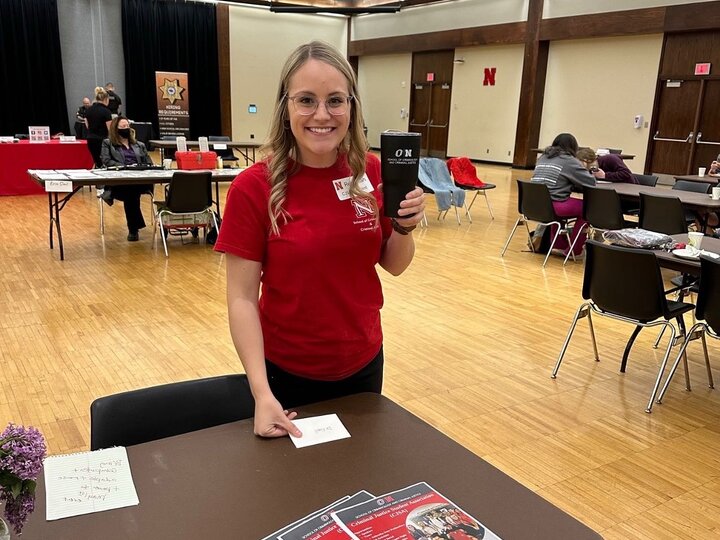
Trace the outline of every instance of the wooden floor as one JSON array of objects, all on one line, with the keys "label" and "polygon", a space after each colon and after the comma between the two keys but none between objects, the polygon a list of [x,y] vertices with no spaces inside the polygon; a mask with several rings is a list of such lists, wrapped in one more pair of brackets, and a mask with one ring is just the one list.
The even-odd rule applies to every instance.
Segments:
[{"label": "wooden floor", "polygon": [[[383,311],[386,363],[385,394],[610,539],[720,538],[720,389],[708,390],[697,344],[690,351],[693,392],[686,392],[678,376],[664,401],[650,416],[643,411],[662,353],[651,348],[655,333],[646,330],[633,349],[626,375],[618,374],[619,358],[631,327],[603,319],[595,322],[602,362],[593,362],[587,326],[581,322],[557,381],[548,377],[580,298],[582,263],[564,266],[554,257],[543,270],[541,257],[525,251],[525,237],[519,231],[503,259],[498,254],[517,213],[513,178],[529,175],[502,167],[478,166],[484,178],[499,185],[490,195],[496,218],[492,222],[480,198],[473,209],[474,223],[457,225],[452,214],[438,222],[430,200],[429,227],[416,233],[417,253],[413,266],[398,279],[383,273],[386,306]],[[51,454],[89,448],[89,403],[98,396],[149,385],[241,370],[227,329],[224,260],[206,245],[171,243],[169,259],[151,246],[151,231],[142,230],[140,243],[127,243],[121,202],[106,211],[105,239],[99,235],[97,199],[88,189],[73,198],[62,213],[67,259],[62,263],[47,244],[47,210],[45,196],[0,197],[0,377],[0,425],[10,421],[38,426],[47,437]],[[711,340],[710,353],[717,359],[720,344]]]}]

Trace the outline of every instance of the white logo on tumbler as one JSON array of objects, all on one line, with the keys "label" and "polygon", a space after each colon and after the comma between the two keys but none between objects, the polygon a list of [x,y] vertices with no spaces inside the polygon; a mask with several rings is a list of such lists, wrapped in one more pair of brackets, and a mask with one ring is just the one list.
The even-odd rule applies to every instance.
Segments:
[{"label": "white logo on tumbler", "polygon": [[395,156],[399,158],[399,157],[403,157],[403,153],[404,153],[404,157],[412,157],[412,149],[399,149],[395,151]]}]

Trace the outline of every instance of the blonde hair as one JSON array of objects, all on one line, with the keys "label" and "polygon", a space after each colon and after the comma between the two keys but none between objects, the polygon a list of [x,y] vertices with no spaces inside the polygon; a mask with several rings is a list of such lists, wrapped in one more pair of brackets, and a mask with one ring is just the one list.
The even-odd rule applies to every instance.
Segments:
[{"label": "blonde hair", "polygon": [[[286,223],[289,216],[283,208],[285,201],[289,176],[297,172],[299,152],[296,140],[290,128],[287,94],[292,76],[310,59],[321,61],[337,69],[347,80],[350,95],[353,99],[350,103],[350,121],[348,131],[338,149],[340,154],[345,154],[352,173],[350,192],[351,198],[366,198],[372,203],[377,217],[378,211],[376,200],[360,187],[360,181],[364,175],[367,143],[363,130],[364,124],[360,99],[358,94],[357,81],[354,71],[346,59],[332,45],[319,41],[313,41],[295,48],[286,61],[282,71],[268,140],[261,150],[267,157],[267,164],[269,171],[270,194],[268,206],[272,232],[279,235],[278,223],[280,216]],[[295,160],[294,170],[289,170],[290,158]]]},{"label": "blonde hair", "polygon": [[[118,146],[122,144],[118,132],[118,125],[121,120],[125,120],[129,122],[127,118],[119,116],[116,116],[112,121],[109,129],[109,133],[108,137],[112,145]],[[130,135],[128,139],[129,143],[132,145],[136,144],[135,131],[133,128],[130,128]]]},{"label": "blonde hair", "polygon": [[596,161],[597,157],[596,153],[592,148],[586,147],[582,147],[578,149],[576,154],[576,158],[582,162],[590,164]]},{"label": "blonde hair", "polygon": [[102,102],[107,99],[108,99],[109,95],[106,90],[102,87],[99,86],[95,88],[95,101],[98,102]]}]

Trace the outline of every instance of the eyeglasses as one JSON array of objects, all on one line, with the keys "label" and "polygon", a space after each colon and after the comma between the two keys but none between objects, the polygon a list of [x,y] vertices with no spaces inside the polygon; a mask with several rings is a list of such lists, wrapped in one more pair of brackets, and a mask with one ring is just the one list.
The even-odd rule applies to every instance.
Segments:
[{"label": "eyeglasses", "polygon": [[[315,97],[308,95],[301,95],[291,96],[285,95],[288,100],[293,102],[297,112],[301,115],[311,115],[315,113],[318,108],[320,101]],[[326,111],[330,114],[337,116],[344,115],[348,110],[350,103],[354,96],[340,96],[331,96],[324,101]]]}]

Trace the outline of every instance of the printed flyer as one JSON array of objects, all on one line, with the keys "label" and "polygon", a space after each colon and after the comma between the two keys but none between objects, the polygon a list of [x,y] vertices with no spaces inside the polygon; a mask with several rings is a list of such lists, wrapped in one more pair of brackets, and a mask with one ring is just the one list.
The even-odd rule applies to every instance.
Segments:
[{"label": "printed flyer", "polygon": [[351,537],[331,518],[331,512],[372,500],[375,497],[366,491],[361,491],[344,501],[338,503],[327,509],[322,513],[313,517],[290,530],[278,536],[278,540],[347,540]]},{"label": "printed flyer", "polygon": [[411,486],[345,509],[333,511],[331,516],[353,540],[500,540],[500,538],[431,487],[426,483],[419,483]]}]

